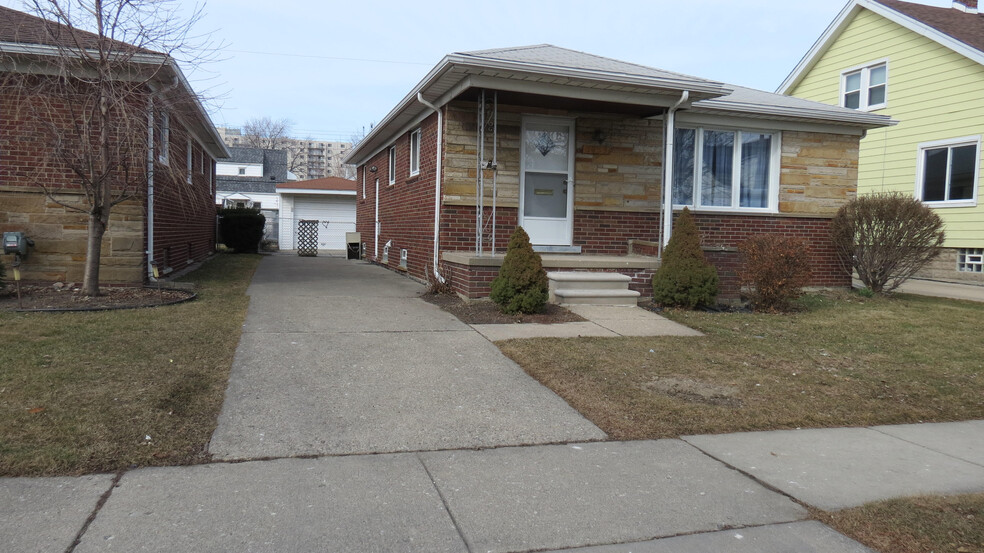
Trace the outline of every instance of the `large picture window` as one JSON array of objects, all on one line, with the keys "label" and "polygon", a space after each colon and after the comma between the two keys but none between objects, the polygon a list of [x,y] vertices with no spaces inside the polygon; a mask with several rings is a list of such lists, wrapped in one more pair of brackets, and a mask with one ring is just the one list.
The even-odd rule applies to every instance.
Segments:
[{"label": "large picture window", "polygon": [[917,195],[922,201],[932,205],[943,206],[961,206],[976,205],[980,136],[948,141],[941,141],[921,144],[919,150],[919,164],[917,188]]},{"label": "large picture window", "polygon": [[773,197],[778,185],[778,134],[771,132],[690,128],[677,128],[675,134],[672,199],[675,206],[699,209],[771,211],[775,209]]}]

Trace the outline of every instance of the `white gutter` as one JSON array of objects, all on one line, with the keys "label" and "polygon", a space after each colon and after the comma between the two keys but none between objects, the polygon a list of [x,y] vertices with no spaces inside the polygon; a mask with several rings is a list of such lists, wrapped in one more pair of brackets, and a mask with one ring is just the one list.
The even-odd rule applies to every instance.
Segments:
[{"label": "white gutter", "polygon": [[148,187],[147,192],[147,215],[148,219],[147,228],[147,268],[148,276],[151,280],[155,277],[153,267],[154,261],[154,118],[153,97],[148,102],[147,118],[148,122],[147,176]]},{"label": "white gutter", "polygon": [[375,205],[374,228],[374,259],[378,262],[379,257],[378,250],[378,246],[380,230],[379,207],[379,179],[375,177]]},{"label": "white gutter", "polygon": [[675,112],[689,97],[689,91],[684,90],[678,101],[667,110],[666,127],[664,142],[664,165],[663,188],[663,213],[661,235],[658,254],[662,258],[662,252],[669,240],[672,232],[673,221],[672,184],[675,134]]},{"label": "white gutter", "polygon": [[446,279],[439,272],[439,241],[441,194],[442,145],[443,118],[440,109],[423,99],[422,93],[417,92],[417,100],[422,104],[436,112],[438,117],[437,126],[437,139],[435,177],[435,201],[434,224],[433,249],[433,272],[435,277],[439,283],[444,284]]}]

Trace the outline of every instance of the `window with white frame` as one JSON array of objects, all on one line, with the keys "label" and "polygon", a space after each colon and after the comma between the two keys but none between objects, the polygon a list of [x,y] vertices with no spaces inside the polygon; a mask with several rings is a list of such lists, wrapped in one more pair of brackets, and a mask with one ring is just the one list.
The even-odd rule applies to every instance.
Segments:
[{"label": "window with white frame", "polygon": [[887,100],[887,81],[888,69],[887,62],[883,61],[863,67],[850,69],[842,73],[842,92],[841,99],[843,107],[867,111],[885,107]]},{"label": "window with white frame", "polygon": [[200,149],[200,155],[199,159],[200,163],[199,166],[200,170],[200,174],[205,174],[205,151],[203,146],[201,146]]},{"label": "window with white frame", "polygon": [[169,143],[169,137],[170,133],[169,124],[169,114],[165,111],[160,111],[160,139],[158,143],[158,160],[163,163],[168,163]]},{"label": "window with white frame", "polygon": [[928,204],[938,206],[976,206],[980,142],[980,136],[947,141],[937,141],[920,144],[917,175],[917,198]]},{"label": "window with white frame", "polygon": [[958,248],[957,271],[966,272],[980,273],[984,272],[984,249],[978,248]]},{"label": "window with white frame", "polygon": [[190,138],[187,139],[186,154],[186,181],[188,184],[192,184],[193,158],[193,147],[192,142]]},{"label": "window with white frame", "polygon": [[388,154],[388,181],[390,185],[395,184],[396,180],[396,166],[397,168],[396,159],[396,147],[394,146],[389,149]]},{"label": "window with white frame", "polygon": [[421,130],[417,129],[410,134],[410,175],[413,176],[419,174],[420,170],[420,152]]},{"label": "window with white frame", "polygon": [[779,133],[747,130],[722,130],[698,127],[694,128],[676,128],[675,135],[672,200],[675,206],[706,210],[775,211],[777,207],[778,187]]}]

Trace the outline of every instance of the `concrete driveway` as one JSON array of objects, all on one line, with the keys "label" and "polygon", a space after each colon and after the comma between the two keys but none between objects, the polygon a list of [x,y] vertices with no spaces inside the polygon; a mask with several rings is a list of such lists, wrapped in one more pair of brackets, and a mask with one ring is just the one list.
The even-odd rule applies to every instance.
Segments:
[{"label": "concrete driveway", "polygon": [[418,298],[425,286],[374,265],[340,258],[275,255],[263,259],[247,293],[251,296],[248,316],[232,368],[225,402],[209,450],[216,458],[230,460],[313,455],[417,451],[599,440],[607,436],[545,387],[533,380],[482,336],[452,316]]}]

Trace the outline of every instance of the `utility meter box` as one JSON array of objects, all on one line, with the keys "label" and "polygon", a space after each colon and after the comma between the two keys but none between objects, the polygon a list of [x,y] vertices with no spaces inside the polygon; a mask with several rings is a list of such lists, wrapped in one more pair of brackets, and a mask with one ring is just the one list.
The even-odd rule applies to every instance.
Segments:
[{"label": "utility meter box", "polygon": [[28,253],[28,248],[30,241],[24,234],[23,232],[3,232],[3,254],[18,254],[22,257],[26,257]]}]

